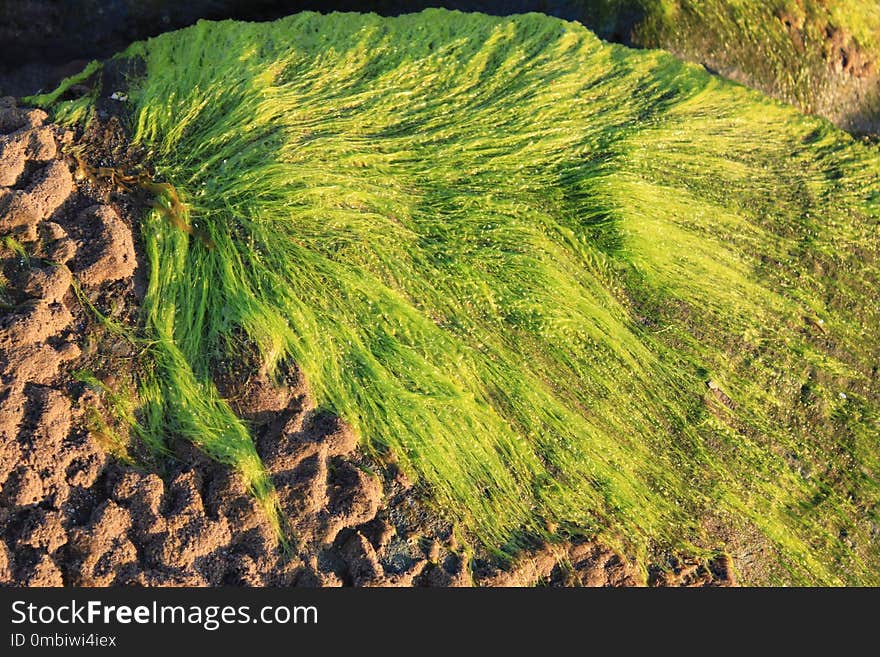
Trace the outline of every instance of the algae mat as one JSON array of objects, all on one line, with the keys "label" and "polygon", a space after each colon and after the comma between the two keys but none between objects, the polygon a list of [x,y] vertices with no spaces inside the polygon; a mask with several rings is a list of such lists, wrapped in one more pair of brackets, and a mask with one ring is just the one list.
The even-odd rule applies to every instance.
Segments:
[{"label": "algae mat", "polygon": [[[216,391],[211,374],[248,342],[256,343],[270,370],[289,357],[302,369],[319,404],[346,419],[374,454],[393,453],[441,508],[492,551],[510,554],[537,536],[595,535],[646,562],[658,554],[732,552],[748,583],[880,584],[880,446],[878,442],[878,238],[880,153],[830,126],[660,52],[634,51],[602,42],[582,26],[534,14],[505,18],[430,10],[392,19],[352,14],[299,14],[270,24],[206,23],[130,46],[112,65],[133,71],[126,91],[134,140],[147,148],[164,209],[145,217],[141,228],[150,271],[142,330],[152,345],[151,365],[141,375],[138,434],[158,449],[173,435],[190,439],[216,458],[238,466],[270,509],[272,494],[247,430]],[[67,121],[87,121],[93,97],[61,102],[57,94],[39,99]]]}]

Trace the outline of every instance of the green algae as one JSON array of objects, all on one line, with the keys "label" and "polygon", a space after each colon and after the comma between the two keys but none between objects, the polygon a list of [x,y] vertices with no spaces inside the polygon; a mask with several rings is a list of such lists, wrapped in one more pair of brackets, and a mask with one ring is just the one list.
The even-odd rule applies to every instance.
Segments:
[{"label": "green algae", "polygon": [[271,486],[244,424],[218,395],[211,373],[217,364],[237,357],[239,334],[256,344],[270,369],[289,356],[300,366],[319,405],[345,418],[368,450],[391,449],[443,509],[494,551],[507,553],[556,524],[563,535],[595,535],[646,562],[666,552],[762,552],[762,566],[742,573],[747,582],[855,584],[880,583],[878,399],[878,152],[819,121],[663,54],[606,45],[581,26],[537,15],[500,18],[433,10],[392,19],[350,14],[302,14],[268,24],[206,23],[133,45],[118,58],[142,60],[146,68],[128,89],[134,139],[148,148],[157,179],[172,184],[189,210],[188,221],[211,239],[199,241],[155,211],[141,225],[150,272],[143,312],[152,358],[140,386],[142,433],[158,445],[175,433],[241,470],[274,514]]},{"label": "green algae", "polygon": [[582,21],[601,35],[629,41],[641,47],[666,49],[685,59],[709,65],[720,72],[811,113],[816,113],[857,132],[876,131],[880,117],[880,94],[875,89],[880,56],[880,6],[872,0],[583,0],[580,11]]}]

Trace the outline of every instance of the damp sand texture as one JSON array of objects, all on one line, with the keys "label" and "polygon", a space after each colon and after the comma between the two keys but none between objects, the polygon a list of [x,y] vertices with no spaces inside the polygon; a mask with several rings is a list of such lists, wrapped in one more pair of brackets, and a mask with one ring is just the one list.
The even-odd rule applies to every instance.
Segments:
[{"label": "damp sand texture", "polygon": [[[172,184],[187,210],[188,232],[156,210],[141,225],[150,272],[142,327],[154,347],[139,393],[141,435],[158,447],[172,435],[186,437],[220,460],[238,465],[270,508],[272,493],[245,426],[216,391],[211,371],[254,342],[270,370],[290,358],[301,368],[320,406],[341,416],[375,456],[390,451],[433,501],[490,551],[503,556],[540,536],[594,535],[647,563],[661,555],[731,553],[745,583],[879,584],[880,565],[878,236],[880,153],[829,125],[658,51],[634,51],[602,42],[582,26],[534,14],[504,18],[432,10],[396,18],[351,14],[300,14],[272,23],[207,22],[133,45],[116,59],[141,62],[127,90],[134,140],[147,149],[158,180]],[[54,103],[56,118],[86,121],[89,99]]]}]

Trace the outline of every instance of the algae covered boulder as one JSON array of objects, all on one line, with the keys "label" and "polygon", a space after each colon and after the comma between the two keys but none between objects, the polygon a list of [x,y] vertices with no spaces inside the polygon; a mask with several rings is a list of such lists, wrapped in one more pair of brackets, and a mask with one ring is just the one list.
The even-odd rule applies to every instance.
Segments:
[{"label": "algae covered boulder", "polygon": [[112,90],[127,116],[133,139],[148,154],[158,206],[140,226],[150,270],[143,315],[153,365],[141,374],[142,434],[155,445],[180,436],[244,470],[260,496],[272,498],[244,422],[236,416],[213,382],[218,365],[235,359],[245,343],[256,345],[266,373],[291,358],[302,371],[319,405],[349,422],[367,453],[391,452],[442,511],[492,551],[511,554],[537,537],[596,536],[647,562],[661,554],[729,552],[746,583],[880,583],[877,362],[880,355],[878,292],[879,151],[813,118],[663,53],[607,45],[581,25],[534,14],[504,18],[430,10],[395,18],[355,14],[300,14],[271,23],[206,22],[133,45],[104,66],[129,73],[95,95],[53,103],[56,118],[85,123]]},{"label": "algae covered boulder", "polygon": [[859,133],[880,133],[880,5],[871,0],[587,0],[584,23],[604,30],[608,36],[618,36],[642,47],[664,48],[690,61],[702,63],[714,71],[797,106],[807,113],[822,115],[845,129]]}]

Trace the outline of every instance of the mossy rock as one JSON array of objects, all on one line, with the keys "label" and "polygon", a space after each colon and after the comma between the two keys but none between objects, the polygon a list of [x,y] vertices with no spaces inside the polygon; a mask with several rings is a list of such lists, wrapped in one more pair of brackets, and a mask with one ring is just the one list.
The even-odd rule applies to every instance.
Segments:
[{"label": "mossy rock", "polygon": [[[581,25],[534,14],[505,18],[433,10],[400,17],[303,13],[272,23],[207,22],[130,46],[111,66],[134,72],[123,97],[135,141],[149,151],[156,180],[175,188],[187,216],[153,211],[140,226],[151,271],[143,315],[154,363],[141,382],[143,433],[159,444],[171,434],[188,438],[219,459],[239,465],[265,500],[272,496],[247,430],[219,395],[210,375],[216,362],[235,358],[239,334],[257,346],[269,370],[289,356],[299,365],[320,405],[351,423],[366,449],[389,449],[445,510],[493,551],[510,553],[551,526],[560,534],[597,536],[647,561],[660,553],[729,551],[747,583],[879,584],[880,481],[878,241],[880,153],[828,124],[659,51],[632,50],[602,42]],[[59,101],[57,94],[42,98],[62,121],[86,121],[95,97]]]},{"label": "mossy rock", "polygon": [[640,47],[664,48],[685,59],[704,64],[712,70],[797,106],[806,112],[823,116],[853,133],[880,133],[880,5],[869,0],[587,0],[584,21],[587,25],[610,27]]}]

